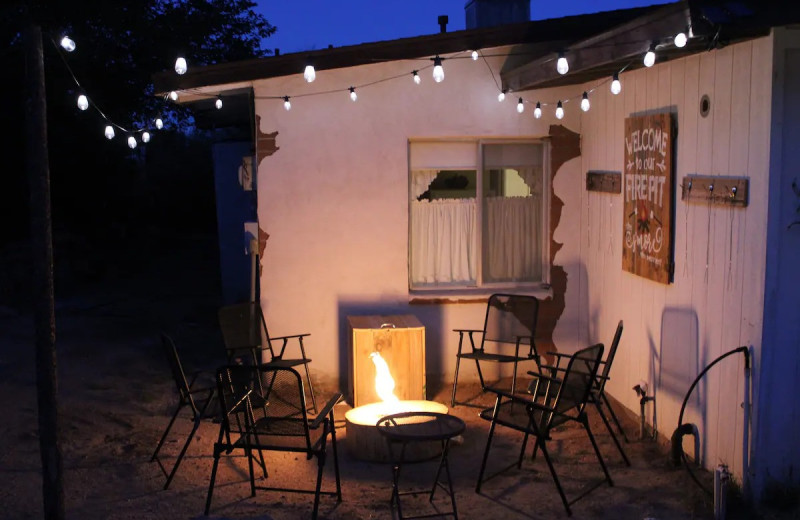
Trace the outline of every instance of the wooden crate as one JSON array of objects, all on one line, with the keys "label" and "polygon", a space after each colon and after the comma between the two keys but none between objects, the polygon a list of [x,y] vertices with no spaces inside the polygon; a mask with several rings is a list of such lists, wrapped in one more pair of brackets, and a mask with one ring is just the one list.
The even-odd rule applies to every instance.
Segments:
[{"label": "wooden crate", "polygon": [[426,400],[425,349],[425,328],[414,315],[395,315],[375,316],[348,316],[348,355],[350,371],[349,392],[350,401],[354,407],[380,401],[375,389],[375,366],[369,354],[377,350],[386,361],[395,383],[394,393],[400,400]]}]

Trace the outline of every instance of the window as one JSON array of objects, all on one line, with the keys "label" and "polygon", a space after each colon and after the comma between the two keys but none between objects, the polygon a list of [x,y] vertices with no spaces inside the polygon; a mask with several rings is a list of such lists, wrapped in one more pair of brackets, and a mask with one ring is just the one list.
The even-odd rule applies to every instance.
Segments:
[{"label": "window", "polygon": [[532,286],[547,282],[548,196],[548,146],[541,140],[515,141],[459,140],[455,141],[414,141],[410,142],[409,222],[409,268],[411,289],[442,289]]}]

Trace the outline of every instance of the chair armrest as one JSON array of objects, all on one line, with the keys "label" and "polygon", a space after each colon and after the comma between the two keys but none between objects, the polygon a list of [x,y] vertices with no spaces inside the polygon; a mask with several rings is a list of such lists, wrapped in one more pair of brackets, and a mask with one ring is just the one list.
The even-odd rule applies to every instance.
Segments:
[{"label": "chair armrest", "polygon": [[329,400],[318,414],[309,425],[309,428],[314,429],[318,428],[327,417],[332,411],[334,406],[342,399],[343,395],[339,392],[333,396]]},{"label": "chair armrest", "polygon": [[312,335],[309,333],[302,333],[304,334],[299,334],[283,336],[270,337],[269,339],[272,340],[286,340],[295,338],[306,337]]},{"label": "chair armrest", "polygon": [[231,406],[228,410],[224,410],[225,415],[229,415],[239,408],[245,401],[249,400],[252,392],[250,388],[238,401]]},{"label": "chair armrest", "polygon": [[310,336],[310,333],[302,333],[304,334],[299,334],[283,336],[270,337],[268,341],[283,341],[279,353],[274,354],[274,358],[278,359],[282,359],[286,348],[290,339],[297,339],[300,347],[302,357],[305,359],[306,357],[304,348],[303,343],[303,338]]},{"label": "chair armrest", "polygon": [[545,375],[538,372],[532,371],[527,371],[527,374],[536,377],[540,379],[548,380],[554,382],[562,382],[562,379],[557,377]]},{"label": "chair armrest", "polygon": [[485,332],[481,329],[453,329],[454,332],[465,333],[480,333]]}]

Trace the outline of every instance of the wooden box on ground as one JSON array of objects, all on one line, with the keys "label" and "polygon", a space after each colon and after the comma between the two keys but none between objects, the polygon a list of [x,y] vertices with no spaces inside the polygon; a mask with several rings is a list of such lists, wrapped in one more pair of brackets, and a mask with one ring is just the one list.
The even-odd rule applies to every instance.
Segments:
[{"label": "wooden box on ground", "polygon": [[375,389],[376,368],[369,354],[375,351],[379,352],[388,365],[390,373],[395,382],[394,394],[401,400],[426,400],[425,349],[425,328],[414,315],[397,315],[375,316],[348,316],[348,356],[350,371],[348,397],[354,407],[380,401]]}]

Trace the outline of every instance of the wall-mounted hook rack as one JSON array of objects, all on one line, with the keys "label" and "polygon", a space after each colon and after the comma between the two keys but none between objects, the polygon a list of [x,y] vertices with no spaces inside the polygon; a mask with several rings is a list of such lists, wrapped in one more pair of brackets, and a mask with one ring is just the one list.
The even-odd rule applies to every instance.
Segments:
[{"label": "wall-mounted hook rack", "polygon": [[586,175],[586,190],[591,191],[621,194],[621,172],[615,171],[595,171],[589,170]]},{"label": "wall-mounted hook rack", "polygon": [[695,175],[686,175],[681,185],[681,199],[688,202],[744,207],[748,206],[749,178],[742,177],[709,176]]}]

